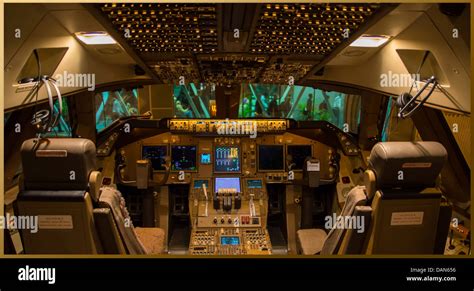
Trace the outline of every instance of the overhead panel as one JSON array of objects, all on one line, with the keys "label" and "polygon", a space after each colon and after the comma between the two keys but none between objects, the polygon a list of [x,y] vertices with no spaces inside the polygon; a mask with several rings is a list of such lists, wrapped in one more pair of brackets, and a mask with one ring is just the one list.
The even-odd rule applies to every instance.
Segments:
[{"label": "overhead panel", "polygon": [[177,83],[184,77],[185,82],[204,82],[219,85],[227,85],[258,82],[263,83],[287,83],[290,75],[296,83],[317,64],[337,47],[344,44],[345,37],[354,33],[380,8],[380,4],[350,3],[343,4],[301,3],[268,4],[250,3],[242,3],[238,4],[224,3],[217,4],[185,3],[174,4],[170,3],[106,3],[97,6],[104,16],[124,38],[120,41],[126,41],[164,83]]},{"label": "overhead panel", "polygon": [[287,54],[296,54],[327,55],[346,38],[357,30],[380,6],[379,4],[358,4],[354,3],[340,4],[333,3],[329,4],[265,4],[262,10],[255,34],[251,46],[251,51],[258,53]]}]

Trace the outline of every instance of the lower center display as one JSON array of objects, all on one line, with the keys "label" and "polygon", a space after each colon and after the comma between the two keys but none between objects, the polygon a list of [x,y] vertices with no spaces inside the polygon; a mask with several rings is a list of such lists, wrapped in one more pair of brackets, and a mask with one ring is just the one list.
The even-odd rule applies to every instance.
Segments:
[{"label": "lower center display", "polygon": [[221,245],[239,245],[240,243],[240,237],[236,236],[221,236],[220,241]]},{"label": "lower center display", "polygon": [[269,235],[267,230],[262,228],[257,228],[255,229],[247,229],[243,230],[235,229],[210,229],[192,230],[189,252],[192,255],[268,255],[272,254],[272,248]]}]

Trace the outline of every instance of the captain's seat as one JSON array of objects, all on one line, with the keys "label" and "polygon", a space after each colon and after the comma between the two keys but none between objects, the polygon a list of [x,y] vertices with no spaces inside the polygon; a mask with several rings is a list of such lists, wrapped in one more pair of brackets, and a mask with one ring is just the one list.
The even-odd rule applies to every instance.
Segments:
[{"label": "captain's seat", "polygon": [[79,138],[51,138],[49,139],[30,139],[24,142],[21,149],[23,176],[20,185],[21,190],[14,205],[16,215],[38,220],[36,232],[29,229],[20,229],[24,252],[28,254],[85,254],[118,253],[140,254],[149,253],[161,253],[163,249],[164,237],[163,230],[156,228],[135,230],[128,219],[124,203],[119,192],[109,187],[102,187],[102,174],[96,170],[96,147],[92,141]]}]

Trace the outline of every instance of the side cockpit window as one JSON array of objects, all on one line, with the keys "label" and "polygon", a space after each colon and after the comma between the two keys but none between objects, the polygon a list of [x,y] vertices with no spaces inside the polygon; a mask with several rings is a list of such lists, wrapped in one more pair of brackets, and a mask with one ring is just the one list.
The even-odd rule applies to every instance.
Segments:
[{"label": "side cockpit window", "polygon": [[[61,116],[59,116],[58,120],[57,125],[53,127],[51,131],[44,134],[42,135],[45,137],[71,137],[72,135],[71,125],[69,117],[69,113],[68,100],[64,99],[63,98],[62,105],[62,112]],[[57,99],[54,102],[54,116],[58,115],[59,109],[59,103]]]},{"label": "side cockpit window", "polygon": [[385,142],[390,141],[414,141],[421,140],[414,124],[411,118],[407,118],[403,119],[397,117],[398,109],[395,104],[396,102],[394,97],[387,102],[387,107],[382,135],[381,141]]}]

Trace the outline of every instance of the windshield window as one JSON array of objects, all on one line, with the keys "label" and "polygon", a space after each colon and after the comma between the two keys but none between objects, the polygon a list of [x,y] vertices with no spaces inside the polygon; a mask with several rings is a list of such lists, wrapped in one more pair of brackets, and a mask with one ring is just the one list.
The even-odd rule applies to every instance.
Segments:
[{"label": "windshield window", "polygon": [[327,121],[337,126],[342,130],[357,133],[360,120],[361,95],[352,95],[334,91],[327,91],[316,89],[312,87],[269,84],[242,84],[239,108],[239,118],[263,118],[267,117],[288,118],[299,121],[306,120],[320,120]]},{"label": "windshield window", "polygon": [[201,83],[199,84],[190,83],[186,85],[175,85],[173,90],[174,112],[174,117],[181,118],[208,118],[215,117],[216,113],[215,92],[215,86]]},{"label": "windshield window", "polygon": [[111,91],[105,91],[96,93],[95,97],[96,119],[96,128],[97,132],[101,132],[109,126],[115,121],[120,118],[128,116],[138,115],[138,89],[120,88],[122,89]]}]

